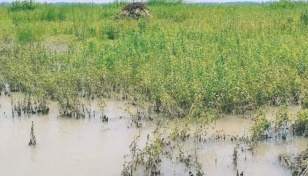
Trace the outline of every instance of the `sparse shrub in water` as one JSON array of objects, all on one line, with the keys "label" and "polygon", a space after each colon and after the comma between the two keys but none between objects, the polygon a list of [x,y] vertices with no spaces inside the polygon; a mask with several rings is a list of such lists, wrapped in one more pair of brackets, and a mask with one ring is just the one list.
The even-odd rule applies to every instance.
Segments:
[{"label": "sparse shrub in water", "polygon": [[257,116],[257,120],[253,127],[252,128],[252,140],[256,141],[261,139],[264,138],[264,134],[263,136],[264,131],[265,131],[270,128],[270,123],[266,118],[265,113],[262,111],[260,111]]},{"label": "sparse shrub in water", "polygon": [[289,116],[288,114],[287,107],[285,106],[283,106],[276,115],[276,124],[275,126],[277,130],[281,128],[286,126],[289,120]]},{"label": "sparse shrub in water", "polygon": [[295,135],[302,136],[300,135],[304,136],[308,136],[308,109],[304,109],[298,112],[296,120],[294,125],[293,126],[293,132]]},{"label": "sparse shrub in water", "polygon": [[31,132],[30,135],[30,141],[28,145],[31,146],[35,146],[36,144],[36,139],[34,133],[34,124],[32,120]]}]

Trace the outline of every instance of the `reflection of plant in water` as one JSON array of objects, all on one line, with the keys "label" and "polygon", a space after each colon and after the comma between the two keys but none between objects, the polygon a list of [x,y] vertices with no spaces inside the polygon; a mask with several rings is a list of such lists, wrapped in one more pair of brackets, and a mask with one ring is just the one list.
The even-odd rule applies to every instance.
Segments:
[{"label": "reflection of plant in water", "polygon": [[233,161],[234,169],[238,168],[237,167],[238,161],[238,154],[239,144],[237,144],[234,148],[233,157]]}]

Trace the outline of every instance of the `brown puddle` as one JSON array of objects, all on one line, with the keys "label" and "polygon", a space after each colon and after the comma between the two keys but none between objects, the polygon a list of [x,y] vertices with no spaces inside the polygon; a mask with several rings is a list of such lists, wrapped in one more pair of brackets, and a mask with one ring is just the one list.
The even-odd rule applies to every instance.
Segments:
[{"label": "brown puddle", "polygon": [[[12,176],[27,175],[37,176],[42,175],[72,175],[76,176],[81,175],[101,175],[116,176],[120,175],[123,168],[124,156],[130,153],[129,146],[136,135],[141,131],[141,137],[140,142],[144,143],[146,139],[146,135],[152,133],[156,126],[156,122],[145,121],[140,129],[130,125],[130,114],[127,110],[133,108],[123,101],[111,100],[105,101],[106,105],[103,113],[109,117],[108,123],[103,123],[99,117],[100,110],[96,101],[89,102],[92,110],[96,112],[95,116],[78,119],[71,118],[59,117],[58,106],[56,102],[49,102],[50,111],[48,115],[25,115],[12,117],[11,97],[0,95],[0,175],[8,175]],[[265,141],[256,146],[253,151],[243,150],[238,153],[238,163],[237,168],[240,174],[243,170],[244,175],[255,176],[265,175],[278,176],[291,175],[291,171],[281,166],[277,156],[282,153],[288,153],[294,156],[307,147],[308,138],[301,138],[291,137],[284,141]],[[196,143],[192,138],[183,143],[185,150],[190,151],[196,150],[199,159],[203,167],[204,173],[211,176],[232,175],[236,175],[234,168],[232,159],[234,148],[238,142],[232,141],[228,139],[224,140],[217,140],[209,138],[205,141]],[[216,124],[209,128],[207,136],[209,137],[218,131],[222,131],[227,134],[241,136],[249,133],[253,120],[236,115],[227,115],[216,121]],[[176,168],[171,162],[165,162],[161,167],[162,175],[188,175],[184,167],[177,166]],[[36,137],[37,143],[36,147],[27,146],[30,139],[30,131],[32,120],[34,123],[34,132]],[[291,112],[296,113],[297,107],[291,107]],[[276,108],[268,110],[269,115]],[[240,144],[240,149],[246,147]]]}]

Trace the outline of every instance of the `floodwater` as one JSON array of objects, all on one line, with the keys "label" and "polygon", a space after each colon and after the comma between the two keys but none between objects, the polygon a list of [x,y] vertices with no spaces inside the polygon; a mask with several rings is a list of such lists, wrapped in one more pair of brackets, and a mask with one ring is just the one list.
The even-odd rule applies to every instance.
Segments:
[{"label": "floodwater", "polygon": [[[50,175],[64,176],[71,175],[78,176],[85,175],[98,176],[96,175],[116,176],[120,175],[123,168],[124,156],[130,154],[129,146],[136,135],[141,131],[141,141],[146,141],[146,135],[152,133],[156,126],[154,122],[144,121],[142,127],[137,129],[136,127],[130,125],[130,111],[135,111],[134,107],[125,102],[118,100],[106,100],[103,113],[109,117],[108,123],[102,122],[99,116],[100,108],[97,101],[88,101],[92,111],[95,116],[78,119],[72,118],[59,117],[58,107],[57,103],[53,102],[48,103],[50,110],[48,115],[32,115],[12,116],[12,107],[11,102],[15,95],[9,96],[2,95],[0,98],[0,176],[18,176],[29,175],[33,176]],[[277,156],[282,153],[287,153],[294,156],[307,147],[308,139],[291,137],[284,141],[266,141],[255,147],[253,151],[244,150],[239,153],[238,165],[237,169],[245,175],[254,176],[264,175],[279,176],[287,176],[291,175],[291,171],[281,166]],[[228,176],[236,175],[232,162],[232,156],[236,142],[228,140],[219,140],[209,139],[201,143],[196,143],[192,139],[186,141],[184,146],[187,151],[197,149],[197,154],[206,175],[217,176],[224,175]],[[223,131],[227,134],[238,135],[242,135],[248,133],[253,121],[234,115],[226,115],[216,121],[208,131],[209,136],[218,131]],[[175,172],[176,168],[172,168],[167,164],[162,166],[163,175],[189,175],[185,172]],[[37,141],[37,145],[33,147],[28,145],[30,138],[30,131],[32,120],[34,123],[34,132]],[[295,113],[299,107],[291,107],[290,111]]]}]

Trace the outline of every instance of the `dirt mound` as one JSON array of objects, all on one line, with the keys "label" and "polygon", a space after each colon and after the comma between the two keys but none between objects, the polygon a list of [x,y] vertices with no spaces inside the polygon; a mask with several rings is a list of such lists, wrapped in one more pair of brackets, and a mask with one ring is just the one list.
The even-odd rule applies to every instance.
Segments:
[{"label": "dirt mound", "polygon": [[123,18],[128,17],[137,19],[144,16],[150,16],[150,11],[146,6],[144,3],[138,2],[134,2],[136,3],[131,3],[126,6],[122,9],[122,11],[118,16],[117,18]]}]

